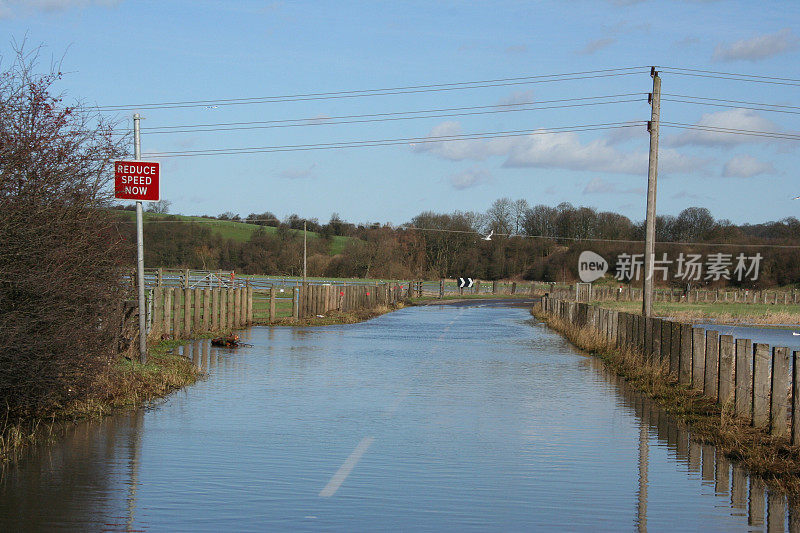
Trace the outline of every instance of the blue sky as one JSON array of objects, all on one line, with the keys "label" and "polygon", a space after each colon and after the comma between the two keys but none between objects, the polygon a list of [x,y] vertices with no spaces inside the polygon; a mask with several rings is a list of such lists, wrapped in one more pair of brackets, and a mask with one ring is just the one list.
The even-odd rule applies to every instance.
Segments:
[{"label": "blue sky", "polygon": [[[45,0],[0,0],[0,50],[7,64],[13,39],[45,45],[45,59],[63,57],[64,79],[60,88],[88,104],[133,106],[116,114],[127,126],[138,104],[303,94],[489,80],[652,65],[800,79],[800,2],[614,0],[454,2],[320,2]],[[648,139],[645,127],[592,131],[553,132],[554,128],[649,119],[650,109],[643,95],[652,89],[647,68],[630,75],[407,94],[207,107],[143,110],[142,149],[146,156],[155,152],[312,144],[520,130],[536,131],[536,135],[435,143],[406,143],[376,147],[173,158],[146,157],[162,162],[162,197],[171,200],[173,213],[198,214],[273,212],[280,217],[293,213],[326,221],[334,211],[347,221],[403,223],[422,211],[485,210],[499,196],[553,205],[564,201],[622,213],[637,221],[644,218]],[[797,141],[662,127],[657,212],[674,215],[687,206],[707,206],[715,217],[753,223],[798,215]],[[794,134],[800,131],[800,115],[742,108],[744,104],[721,107],[665,101],[661,121]],[[741,82],[663,72],[663,93],[800,107],[800,86]],[[333,125],[331,117],[572,99],[631,93],[634,101],[591,106]],[[302,127],[160,134],[146,128],[303,119]]]}]

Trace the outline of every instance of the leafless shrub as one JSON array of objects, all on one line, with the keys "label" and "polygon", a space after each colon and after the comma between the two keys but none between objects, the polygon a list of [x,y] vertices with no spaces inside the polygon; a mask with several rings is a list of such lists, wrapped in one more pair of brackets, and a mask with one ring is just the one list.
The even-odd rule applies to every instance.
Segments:
[{"label": "leafless shrub", "polygon": [[122,240],[103,209],[112,192],[109,182],[114,159],[123,155],[126,139],[114,134],[114,124],[86,108],[65,106],[62,96],[52,94],[54,84],[63,77],[56,67],[43,74],[37,73],[38,49],[28,52],[20,45],[0,74],[0,404],[10,418],[40,413],[86,394],[97,377],[110,364],[114,339],[120,328],[120,306],[125,288],[121,281]]}]

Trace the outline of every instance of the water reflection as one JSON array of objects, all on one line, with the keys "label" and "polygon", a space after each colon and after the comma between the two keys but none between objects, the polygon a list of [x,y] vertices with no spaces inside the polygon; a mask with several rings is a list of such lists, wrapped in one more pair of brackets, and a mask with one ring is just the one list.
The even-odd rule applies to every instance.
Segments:
[{"label": "water reflection", "polygon": [[[256,328],[240,332],[241,339],[254,347],[216,348],[207,339],[186,345],[178,351],[210,375],[208,379],[172,395],[158,407],[73,426],[56,445],[32,449],[24,460],[8,469],[0,487],[0,530],[72,529],[77,530],[356,530],[371,529],[456,530],[745,530],[749,527],[781,530],[799,520],[782,496],[701,441],[596,359],[579,354],[554,332],[528,324],[524,309],[406,309],[363,324],[302,329]],[[375,439],[334,498],[320,499],[319,493],[364,438]]]},{"label": "water reflection", "polygon": [[658,442],[674,452],[675,460],[686,467],[688,472],[699,473],[702,481],[709,484],[713,483],[716,495],[730,506],[731,516],[746,516],[748,526],[759,528],[766,527],[768,531],[783,531],[791,525],[791,531],[799,531],[800,521],[794,508],[787,509],[787,500],[782,492],[769,488],[761,477],[749,475],[745,469],[717,452],[714,446],[694,439],[687,428],[674,422],[668,415],[624,380],[612,373],[595,359],[588,359],[592,369],[617,387],[624,405],[633,410],[641,423],[639,442],[639,482],[637,502],[637,526],[640,531],[647,530],[648,455],[650,446],[647,435],[654,435]]}]

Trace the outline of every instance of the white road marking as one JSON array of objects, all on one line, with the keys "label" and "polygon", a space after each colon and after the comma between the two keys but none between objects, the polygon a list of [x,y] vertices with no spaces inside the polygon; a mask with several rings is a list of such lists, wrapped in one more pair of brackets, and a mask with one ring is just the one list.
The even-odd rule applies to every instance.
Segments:
[{"label": "white road marking", "polygon": [[319,493],[319,497],[330,497],[334,495],[356,465],[362,456],[367,450],[374,440],[374,437],[365,437],[361,441],[324,488]]}]

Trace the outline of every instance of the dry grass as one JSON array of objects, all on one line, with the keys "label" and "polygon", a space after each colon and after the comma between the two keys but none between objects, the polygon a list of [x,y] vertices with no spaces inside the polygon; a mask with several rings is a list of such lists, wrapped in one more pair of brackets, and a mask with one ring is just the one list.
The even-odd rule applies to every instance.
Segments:
[{"label": "dry grass", "polygon": [[[716,322],[733,325],[740,324],[761,324],[765,325],[782,324],[800,324],[800,306],[794,305],[750,304],[723,302],[712,303],[702,302],[693,303],[679,302],[655,302],[653,308],[654,313],[659,316],[667,316],[682,321],[693,322],[712,319]],[[625,302],[607,301],[601,303],[602,307],[630,312],[639,312],[641,308],[641,302]]]},{"label": "dry grass", "polygon": [[[380,306],[372,308],[342,312],[334,310],[326,312],[324,315],[298,319],[290,317],[280,317],[271,325],[288,326],[323,326],[341,324],[351,324],[365,321],[370,319],[404,307],[406,306],[402,301],[398,303],[390,306]],[[263,322],[259,321],[257,323],[269,324],[268,320]]]},{"label": "dry grass", "polygon": [[722,407],[699,392],[678,384],[676,379],[670,377],[666,365],[651,364],[643,361],[641,355],[608,342],[598,333],[588,328],[578,328],[558,318],[546,315],[534,309],[533,314],[553,329],[565,335],[574,345],[602,359],[608,367],[650,398],[678,421],[689,426],[694,438],[704,443],[714,445],[718,452],[736,461],[753,474],[764,478],[767,483],[785,492],[792,501],[800,503],[800,446],[791,446],[787,440],[774,437],[762,430],[751,427],[748,422],[734,417],[730,406]]},{"label": "dry grass", "polygon": [[22,419],[6,419],[0,423],[0,464],[15,459],[24,448],[35,443],[49,442],[58,436],[66,425],[80,419],[102,417],[121,409],[135,407],[165,396],[174,391],[195,382],[202,374],[189,360],[172,353],[173,349],[185,341],[162,341],[151,345],[147,364],[143,365],[123,358],[108,368],[95,382],[92,394],[84,398],[65,403],[47,412],[40,413],[34,417]]}]

